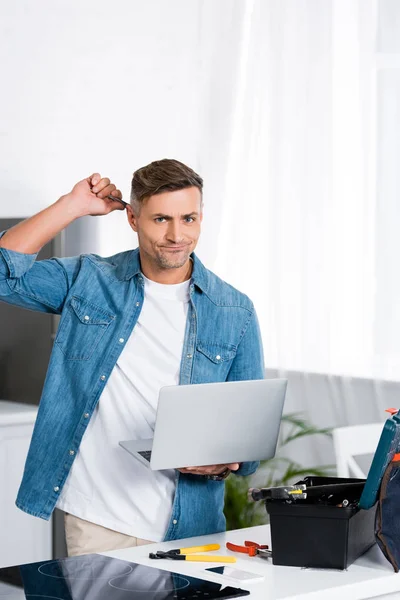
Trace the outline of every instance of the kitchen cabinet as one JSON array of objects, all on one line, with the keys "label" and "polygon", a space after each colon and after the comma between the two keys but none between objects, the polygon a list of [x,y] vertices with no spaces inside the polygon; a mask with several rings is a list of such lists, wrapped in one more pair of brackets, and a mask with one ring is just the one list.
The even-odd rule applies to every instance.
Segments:
[{"label": "kitchen cabinet", "polygon": [[28,515],[15,506],[15,501],[21,480],[24,466],[37,413],[37,407],[12,401],[6,401],[0,400],[0,567],[52,559],[52,522]]}]

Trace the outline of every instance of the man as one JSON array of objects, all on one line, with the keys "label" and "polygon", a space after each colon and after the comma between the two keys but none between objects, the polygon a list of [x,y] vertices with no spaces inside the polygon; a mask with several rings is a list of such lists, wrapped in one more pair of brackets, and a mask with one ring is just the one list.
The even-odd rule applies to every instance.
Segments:
[{"label": "man", "polygon": [[131,204],[125,205],[129,224],[138,236],[139,248],[105,258],[93,254],[35,262],[37,251],[74,220],[86,215],[106,215],[115,210],[125,210],[119,189],[97,173],[79,183],[51,206],[0,235],[0,296],[3,301],[33,310],[61,315],[22,481],[16,503],[21,510],[48,520],[55,506],[65,511],[66,538],[69,555],[103,551],[155,541],[169,540],[224,531],[224,478],[232,471],[241,476],[255,472],[258,463],[219,465],[153,472],[118,446],[119,440],[152,437],[159,389],[166,385],[257,379],[263,378],[263,357],[257,318],[251,301],[205,268],[195,254],[203,213],[202,178],[179,161],[164,159],[137,170],[132,178]]}]

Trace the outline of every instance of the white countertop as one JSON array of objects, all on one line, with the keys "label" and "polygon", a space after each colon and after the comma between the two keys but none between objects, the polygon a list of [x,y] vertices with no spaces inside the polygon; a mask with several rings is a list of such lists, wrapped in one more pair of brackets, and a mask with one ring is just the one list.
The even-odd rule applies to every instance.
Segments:
[{"label": "white countertop", "polygon": [[6,425],[29,424],[33,424],[36,419],[38,407],[36,406],[10,401],[0,400],[0,426]]},{"label": "white countertop", "polygon": [[[266,525],[218,534],[144,546],[104,553],[106,555],[141,564],[222,583],[230,586],[248,589],[255,600],[357,600],[381,597],[400,598],[400,574],[395,574],[392,567],[385,559],[376,545],[349,567],[347,571],[312,569],[304,569],[293,567],[274,566],[271,560],[229,552],[224,545],[228,541],[243,545],[245,540],[270,544],[270,527]],[[201,545],[219,543],[222,549],[209,554],[230,554],[237,557],[237,562],[230,566],[264,575],[265,579],[261,582],[241,583],[208,572],[204,569],[217,566],[223,563],[197,563],[171,560],[167,559],[153,560],[148,558],[149,552],[168,549]]]}]

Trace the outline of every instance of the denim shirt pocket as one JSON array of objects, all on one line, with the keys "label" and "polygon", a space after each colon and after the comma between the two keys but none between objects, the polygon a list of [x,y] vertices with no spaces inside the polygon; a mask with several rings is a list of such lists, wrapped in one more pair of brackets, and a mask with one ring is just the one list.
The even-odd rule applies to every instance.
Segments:
[{"label": "denim shirt pocket", "polygon": [[211,381],[225,381],[227,375],[229,371],[232,361],[236,355],[237,350],[236,346],[220,342],[210,342],[198,341],[196,348],[196,360],[197,372],[201,375],[202,382]]},{"label": "denim shirt pocket", "polygon": [[115,315],[103,308],[96,305],[87,299],[77,296],[72,296],[63,313],[55,341],[55,343],[62,351],[68,360],[89,360],[106,330],[115,318]]}]

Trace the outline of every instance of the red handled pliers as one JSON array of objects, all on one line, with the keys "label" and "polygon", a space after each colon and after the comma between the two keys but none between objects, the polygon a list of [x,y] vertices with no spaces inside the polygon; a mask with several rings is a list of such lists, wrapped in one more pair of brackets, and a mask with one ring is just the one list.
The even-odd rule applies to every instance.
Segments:
[{"label": "red handled pliers", "polygon": [[259,555],[263,557],[268,558],[272,556],[272,551],[270,550],[268,545],[261,545],[255,542],[249,541],[245,541],[243,547],[242,545],[238,545],[228,542],[226,544],[227,549],[236,552],[247,554],[253,557]]}]

